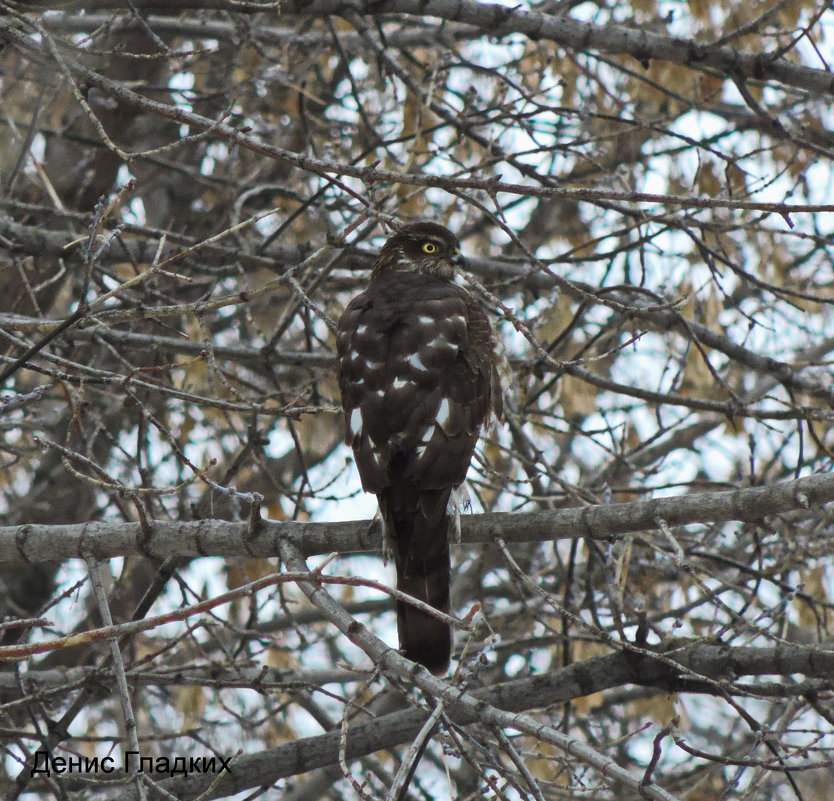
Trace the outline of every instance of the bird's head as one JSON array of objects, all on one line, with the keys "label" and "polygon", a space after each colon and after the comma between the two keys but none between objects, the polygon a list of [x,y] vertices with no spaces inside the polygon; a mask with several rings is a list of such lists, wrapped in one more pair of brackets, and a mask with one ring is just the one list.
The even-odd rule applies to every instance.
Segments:
[{"label": "bird's head", "polygon": [[457,238],[446,228],[433,222],[419,222],[405,226],[387,240],[374,267],[373,275],[398,271],[427,273],[450,280],[454,277],[455,269],[464,265],[464,261]]}]

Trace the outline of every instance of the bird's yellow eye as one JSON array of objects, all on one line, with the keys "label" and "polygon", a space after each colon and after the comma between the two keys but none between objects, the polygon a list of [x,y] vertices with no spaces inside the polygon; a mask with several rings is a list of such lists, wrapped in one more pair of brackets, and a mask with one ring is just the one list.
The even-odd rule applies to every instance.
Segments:
[{"label": "bird's yellow eye", "polygon": [[435,253],[438,249],[437,245],[431,242],[425,242],[422,246],[422,250],[424,253],[431,254]]}]

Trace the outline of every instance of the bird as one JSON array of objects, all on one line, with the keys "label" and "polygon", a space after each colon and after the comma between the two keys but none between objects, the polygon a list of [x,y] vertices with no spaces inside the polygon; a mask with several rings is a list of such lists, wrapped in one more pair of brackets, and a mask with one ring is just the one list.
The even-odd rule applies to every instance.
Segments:
[{"label": "bird", "polygon": [[[441,611],[450,612],[450,537],[460,538],[459,514],[465,480],[480,433],[492,415],[500,420],[503,405],[495,353],[496,337],[487,314],[472,295],[454,281],[459,268],[466,266],[457,238],[448,228],[434,222],[417,222],[403,226],[386,240],[372,269],[368,288],[350,301],[338,321],[336,333],[338,380],[346,428],[345,441],[352,449],[364,491],[376,494],[383,535],[383,554],[393,556],[397,575],[397,589]],[[448,670],[452,651],[452,629],[446,622],[402,600],[397,600],[398,637],[402,654],[440,676]]]}]

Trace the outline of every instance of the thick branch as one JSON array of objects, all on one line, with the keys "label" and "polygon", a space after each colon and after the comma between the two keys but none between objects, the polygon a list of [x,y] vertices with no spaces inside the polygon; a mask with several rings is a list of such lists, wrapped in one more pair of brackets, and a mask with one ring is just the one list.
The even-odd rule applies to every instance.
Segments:
[{"label": "thick branch", "polygon": [[[378,551],[381,543],[377,529],[366,521],[315,523],[264,521],[255,537],[248,538],[249,525],[214,519],[194,522],[151,521],[149,534],[144,535],[138,523],[91,523],[60,526],[46,525],[25,525],[0,528],[0,561],[45,562],[92,556],[101,559],[132,555],[197,557],[202,556],[276,556],[283,538],[295,542],[305,555]],[[653,530],[661,519],[670,526],[731,521],[755,521],[770,515],[799,510],[810,510],[834,500],[834,474],[822,474],[773,485],[614,504],[542,511],[524,514],[492,513],[462,517],[462,541],[472,543],[492,542],[498,537],[510,542],[580,538],[608,540],[622,534]]]},{"label": "thick branch", "polygon": [[[232,2],[225,0],[191,0],[177,4],[177,12],[189,8],[218,8],[240,13],[263,11],[266,4],[272,14],[313,16],[341,14],[348,10],[371,16],[403,14],[421,17],[426,16],[473,25],[489,36],[525,35],[534,40],[548,40],[571,50],[591,50],[602,53],[630,55],[642,63],[655,59],[681,64],[696,69],[710,69],[725,75],[773,81],[821,93],[834,94],[834,75],[830,72],[798,65],[765,53],[747,53],[728,47],[718,47],[697,43],[694,39],[653,32],[644,27],[630,28],[613,25],[597,25],[576,20],[567,15],[553,15],[527,10],[521,6],[510,7],[503,5],[464,0],[357,0],[348,4],[343,0],[324,0],[284,2],[276,9],[274,3]],[[170,11],[170,3],[157,0],[135,0],[134,6],[143,10]],[[121,4],[108,0],[79,4],[88,11],[122,8]],[[54,7],[79,7],[76,3],[43,3],[36,4],[43,9]]]},{"label": "thick branch", "polygon": [[[478,701],[508,712],[522,712],[529,709],[546,707],[626,684],[663,686],[681,674],[673,665],[647,656],[623,651],[581,662],[549,673],[503,683],[470,693]],[[834,669],[834,652],[785,647],[779,648],[731,648],[698,644],[663,656],[679,665],[684,673],[694,671],[706,678],[721,681],[729,677],[760,674],[785,675],[802,672],[807,676],[828,677]],[[338,762],[340,731],[301,739],[236,761],[233,776],[224,776],[207,798],[217,798]],[[350,727],[347,734],[347,758],[351,759],[412,740],[428,715],[417,708],[393,713]],[[164,788],[178,797],[192,797],[204,790],[213,777],[193,779],[173,779],[163,782]],[[474,722],[478,718],[459,709],[451,717],[459,726]],[[135,797],[129,791],[118,798],[125,801]]]},{"label": "thick branch", "polygon": [[[625,650],[587,660],[543,674],[505,682],[472,692],[472,696],[479,701],[507,712],[522,712],[529,709],[544,708],[616,687],[630,684],[665,688],[670,683],[693,672],[704,678],[724,684],[725,680],[747,675],[789,675],[799,673],[809,677],[829,677],[834,669],[834,652],[797,647],[756,648],[750,647],[734,648],[697,643],[665,652],[662,659]],[[223,776],[207,798],[217,798],[335,763],[338,758],[340,731],[306,738],[236,760],[233,775]],[[426,713],[417,708],[392,713],[350,727],[347,734],[347,757],[351,759],[412,740],[426,718]],[[178,797],[194,797],[205,789],[214,776],[166,780],[162,785]],[[474,718],[463,710],[455,713],[453,718],[459,726],[474,722]],[[136,797],[129,791],[119,797],[124,801]]]}]

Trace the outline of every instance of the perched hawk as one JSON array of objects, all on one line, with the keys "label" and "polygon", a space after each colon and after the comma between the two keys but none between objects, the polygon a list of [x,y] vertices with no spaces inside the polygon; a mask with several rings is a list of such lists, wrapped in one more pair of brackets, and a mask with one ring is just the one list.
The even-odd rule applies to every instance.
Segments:
[{"label": "perched hawk", "polygon": [[[454,283],[455,267],[464,263],[456,237],[441,225],[424,222],[406,226],[386,241],[375,264],[367,290],[352,300],[339,321],[337,335],[339,383],[347,428],[346,442],[352,446],[364,489],[377,495],[386,546],[394,554],[398,589],[448,613],[450,579],[449,528],[459,524],[457,487],[464,482],[479,434],[491,411],[501,415],[501,399],[494,358],[492,330],[486,315],[466,291]],[[397,602],[399,643],[406,656],[439,675],[447,669],[453,644],[450,626],[406,603]]]}]

